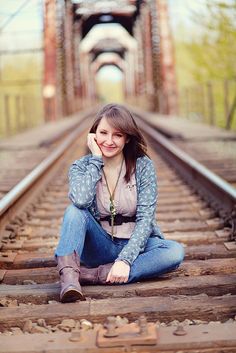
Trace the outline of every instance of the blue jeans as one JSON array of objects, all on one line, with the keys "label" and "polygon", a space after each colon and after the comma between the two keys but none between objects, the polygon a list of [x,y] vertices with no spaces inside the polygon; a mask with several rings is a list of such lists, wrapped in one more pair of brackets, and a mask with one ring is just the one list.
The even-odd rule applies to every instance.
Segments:
[{"label": "blue jeans", "polygon": [[[80,209],[71,204],[66,210],[63,221],[60,240],[54,255],[61,256],[70,254],[75,250],[80,256],[82,263],[88,267],[96,267],[103,264],[115,262],[122,248],[127,244],[128,239],[115,238],[112,240],[111,236],[107,233],[93,217],[87,209]],[[152,278],[177,268],[183,260],[184,256],[184,251],[182,245],[177,242],[170,240],[161,239],[157,237],[150,237],[143,252],[141,252],[131,266],[128,283],[135,282],[144,279]]]}]

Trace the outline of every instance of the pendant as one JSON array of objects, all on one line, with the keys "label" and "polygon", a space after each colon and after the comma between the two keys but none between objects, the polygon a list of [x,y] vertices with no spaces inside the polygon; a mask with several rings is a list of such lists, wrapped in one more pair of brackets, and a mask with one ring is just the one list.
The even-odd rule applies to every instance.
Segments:
[{"label": "pendant", "polygon": [[110,212],[112,217],[115,217],[116,213],[116,208],[115,207],[114,202],[111,198],[110,201]]}]

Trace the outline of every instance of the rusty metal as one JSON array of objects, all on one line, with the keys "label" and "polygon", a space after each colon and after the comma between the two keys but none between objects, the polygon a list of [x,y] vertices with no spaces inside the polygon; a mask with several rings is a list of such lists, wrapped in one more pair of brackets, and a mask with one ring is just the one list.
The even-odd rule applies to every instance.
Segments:
[{"label": "rusty metal", "polygon": [[174,50],[170,24],[168,10],[168,3],[164,0],[156,0],[158,24],[158,29],[160,41],[160,57],[161,75],[162,87],[160,101],[159,100],[160,108],[159,112],[166,114],[177,114],[177,87],[175,69]]},{"label": "rusty metal", "polygon": [[174,335],[179,336],[183,336],[187,334],[187,332],[185,331],[183,326],[182,325],[178,325],[174,332],[173,333]]},{"label": "rusty metal", "polygon": [[82,335],[80,331],[81,330],[75,330],[77,331],[72,331],[71,336],[67,339],[69,339],[69,341],[73,342],[77,342],[81,341],[82,337]]},{"label": "rusty metal", "polygon": [[70,114],[74,113],[75,109],[75,103],[74,80],[74,73],[75,69],[73,61],[74,53],[73,41],[74,31],[73,9],[73,5],[71,1],[65,1],[65,13],[63,21],[64,21],[64,54],[65,58],[64,73],[64,83],[66,92],[65,93],[65,110],[66,114]]},{"label": "rusty metal", "polygon": [[97,340],[96,342],[98,347],[104,347],[108,348],[115,347],[126,347],[127,350],[132,346],[140,346],[144,345],[149,346],[155,346],[157,343],[157,326],[153,323],[147,323],[145,331],[145,334],[142,329],[140,332],[140,325],[136,323],[132,323],[128,324],[116,328],[116,336],[107,337],[107,332],[105,328],[99,329],[97,335]]},{"label": "rusty metal", "polygon": [[162,88],[161,67],[161,56],[160,39],[160,35],[158,25],[158,17],[157,13],[158,11],[156,1],[151,1],[149,2],[151,18],[152,46],[152,56],[153,78],[153,86],[154,90],[153,103],[153,111],[160,111],[160,101]]},{"label": "rusty metal", "polygon": [[50,121],[58,119],[58,113],[60,117],[58,106],[58,98],[57,75],[57,60],[56,49],[57,45],[56,40],[56,33],[57,29],[56,22],[56,0],[45,0],[44,5],[44,86],[43,90],[44,104],[44,115],[46,121]]},{"label": "rusty metal", "polygon": [[225,246],[227,250],[231,251],[235,251],[236,249],[236,243],[234,242],[224,242],[224,246]]},{"label": "rusty metal", "polygon": [[[86,59],[84,63],[78,56],[78,45],[92,24],[87,17],[88,13],[95,14],[93,26],[96,22],[96,17],[99,11],[89,4],[87,8],[86,1],[76,6],[69,1],[65,1],[45,0],[45,22],[44,41],[45,47],[44,82],[43,97],[44,95],[45,115],[47,120],[55,120],[59,116],[64,115],[70,112],[74,112],[78,103],[78,90],[84,92],[84,100],[96,98],[92,83],[94,78],[91,67],[89,64],[85,73],[83,73],[86,62],[91,62],[91,52],[86,55]],[[175,69],[173,43],[170,31],[170,25],[168,17],[168,7],[165,1],[159,0],[155,0],[130,6],[134,9],[127,14],[126,10],[123,14],[124,6],[117,3],[117,7],[121,7],[118,12],[119,21],[125,28],[128,24],[129,32],[135,33],[135,27],[141,18],[142,23],[144,19],[144,25],[146,29],[142,34],[142,44],[138,41],[142,46],[143,56],[145,60],[140,60],[145,77],[145,91],[149,107],[152,109],[168,113],[176,112],[176,100],[177,96],[176,89]],[[133,76],[135,81],[132,93],[137,94],[139,90],[137,86],[138,76],[137,69]],[[127,21],[123,22],[122,16],[130,18],[129,25]],[[79,85],[74,78],[79,77],[82,82]],[[133,19],[131,14],[136,12],[135,7],[138,15]],[[113,7],[112,13],[117,13]],[[82,16],[76,16],[81,11]],[[84,10],[87,14],[84,16]],[[81,86],[85,86],[82,90]],[[163,105],[164,100],[166,104]]]},{"label": "rusty metal", "polygon": [[149,7],[147,3],[143,3],[141,8],[141,12],[140,17],[141,17],[142,25],[145,29],[145,31],[142,31],[142,40],[143,42],[142,49],[144,49],[142,54],[144,62],[142,64],[144,67],[144,71],[142,76],[144,76],[145,84],[146,97],[148,105],[148,110],[153,110],[154,108],[154,101],[153,103],[154,95],[154,90],[153,83],[154,77],[153,72],[153,68],[152,45],[152,32],[151,17],[152,15]]},{"label": "rusty metal", "polygon": [[118,333],[116,331],[116,318],[114,316],[110,316],[107,318],[107,322],[106,327],[107,331],[104,333],[104,337],[110,338],[115,337],[119,336],[118,335]]},{"label": "rusty metal", "polygon": [[139,331],[140,335],[144,336],[148,334],[147,321],[146,317],[144,316],[146,315],[142,315],[139,319],[138,324],[139,324],[140,332]]}]

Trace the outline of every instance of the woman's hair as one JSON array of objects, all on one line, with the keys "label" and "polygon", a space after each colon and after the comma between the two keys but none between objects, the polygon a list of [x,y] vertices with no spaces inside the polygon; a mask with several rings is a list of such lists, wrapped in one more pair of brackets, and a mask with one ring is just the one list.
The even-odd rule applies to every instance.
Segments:
[{"label": "woman's hair", "polygon": [[128,109],[124,106],[119,104],[106,104],[97,114],[94,123],[90,130],[90,133],[96,133],[97,128],[102,118],[105,117],[108,121],[111,126],[118,130],[122,133],[127,135],[128,142],[125,145],[123,151],[126,164],[126,172],[125,179],[127,183],[130,179],[131,174],[135,171],[137,157],[147,156],[147,145],[132,115]]}]

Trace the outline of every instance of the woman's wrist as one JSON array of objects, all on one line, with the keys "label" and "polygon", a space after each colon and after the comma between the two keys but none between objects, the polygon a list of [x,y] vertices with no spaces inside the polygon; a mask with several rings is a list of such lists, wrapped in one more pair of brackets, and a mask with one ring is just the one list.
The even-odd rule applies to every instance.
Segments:
[{"label": "woman's wrist", "polygon": [[127,260],[123,259],[119,259],[119,258],[114,261],[116,262],[120,261],[125,263],[126,264],[130,266],[130,264]]}]

